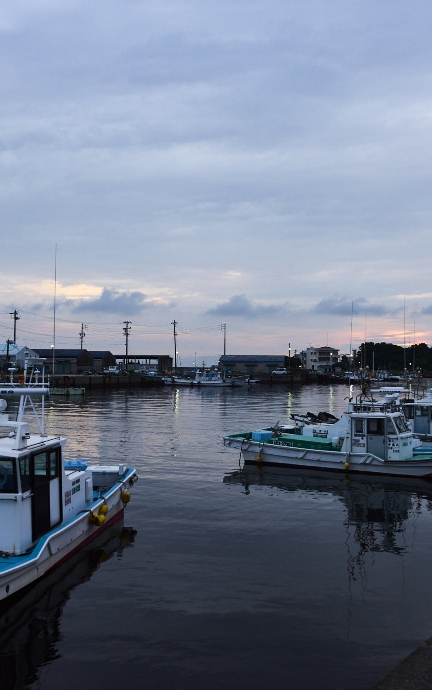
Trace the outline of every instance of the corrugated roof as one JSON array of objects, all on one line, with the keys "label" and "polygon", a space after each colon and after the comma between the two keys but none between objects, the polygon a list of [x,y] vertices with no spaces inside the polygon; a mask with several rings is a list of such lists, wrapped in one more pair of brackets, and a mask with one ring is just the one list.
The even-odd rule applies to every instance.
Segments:
[{"label": "corrugated roof", "polygon": [[285,362],[286,356],[284,355],[222,355],[219,361],[222,363],[232,362],[243,363],[250,363],[254,362],[265,363]]},{"label": "corrugated roof", "polygon": [[[65,357],[69,357],[76,358],[83,354],[89,354],[87,350],[73,349],[59,349],[55,348],[55,358]],[[53,347],[48,349],[38,349],[37,351],[40,357],[44,357],[48,358],[53,356]]]}]

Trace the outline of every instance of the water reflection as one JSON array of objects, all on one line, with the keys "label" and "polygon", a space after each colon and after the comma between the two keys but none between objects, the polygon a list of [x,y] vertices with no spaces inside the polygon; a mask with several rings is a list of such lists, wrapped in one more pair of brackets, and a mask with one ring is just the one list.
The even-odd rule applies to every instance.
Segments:
[{"label": "water reflection", "polygon": [[223,482],[241,485],[244,493],[250,494],[254,487],[264,486],[271,487],[283,492],[305,492],[315,494],[322,497],[326,495],[335,497],[344,505],[345,511],[344,525],[346,533],[346,543],[349,555],[348,564],[350,576],[355,579],[357,571],[363,571],[365,554],[390,553],[400,556],[406,552],[405,533],[408,520],[420,514],[422,510],[431,511],[432,505],[432,483],[424,480],[408,480],[404,478],[355,478],[335,473],[302,469],[253,467],[246,466],[225,476]]},{"label": "water reflection", "polygon": [[27,687],[36,681],[40,667],[60,657],[56,643],[60,640],[60,622],[63,609],[70,596],[72,590],[89,579],[97,569],[115,553],[119,553],[134,540],[136,532],[131,528],[126,528],[119,522],[107,530],[88,547],[69,559],[35,584],[23,590],[0,606],[0,690],[16,690]]}]

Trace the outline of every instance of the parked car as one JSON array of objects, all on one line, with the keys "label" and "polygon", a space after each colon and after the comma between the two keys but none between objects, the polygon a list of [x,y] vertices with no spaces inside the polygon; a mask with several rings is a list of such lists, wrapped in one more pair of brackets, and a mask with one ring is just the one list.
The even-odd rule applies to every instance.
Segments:
[{"label": "parked car", "polygon": [[285,375],[287,374],[287,370],[284,368],[280,368],[272,371],[272,375]]}]

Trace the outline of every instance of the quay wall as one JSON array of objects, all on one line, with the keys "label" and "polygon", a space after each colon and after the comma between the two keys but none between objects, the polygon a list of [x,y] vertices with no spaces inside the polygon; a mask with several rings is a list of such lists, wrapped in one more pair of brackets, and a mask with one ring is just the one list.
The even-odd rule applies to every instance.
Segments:
[{"label": "quay wall", "polygon": [[[146,377],[136,374],[99,374],[91,375],[71,374],[69,375],[55,375],[50,377],[51,386],[57,388],[84,387],[86,391],[97,390],[114,390],[126,388],[144,388],[164,385],[159,377]],[[303,370],[299,370],[282,375],[260,374],[259,376],[261,383],[275,385],[299,385],[309,383],[320,383],[324,384],[337,383],[347,383],[342,379],[337,379],[325,374],[318,374],[315,372],[307,372]]]},{"label": "quay wall", "polygon": [[132,387],[145,387],[159,385],[164,385],[160,379],[149,380],[149,378],[134,374],[116,375],[112,374],[90,375],[70,374],[72,375],[55,375],[50,377],[50,385],[55,388],[84,387],[87,391],[104,389],[109,390]]}]

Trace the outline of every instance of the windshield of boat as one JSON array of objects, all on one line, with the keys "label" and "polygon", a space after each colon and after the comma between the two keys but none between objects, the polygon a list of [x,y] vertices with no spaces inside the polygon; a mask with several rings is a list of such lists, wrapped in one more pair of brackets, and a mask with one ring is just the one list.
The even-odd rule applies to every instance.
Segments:
[{"label": "windshield of boat", "polygon": [[403,433],[410,431],[409,427],[405,418],[402,414],[393,418],[398,432]]},{"label": "windshield of boat", "polygon": [[16,466],[15,459],[11,458],[0,458],[0,493],[17,493],[17,489]]}]

